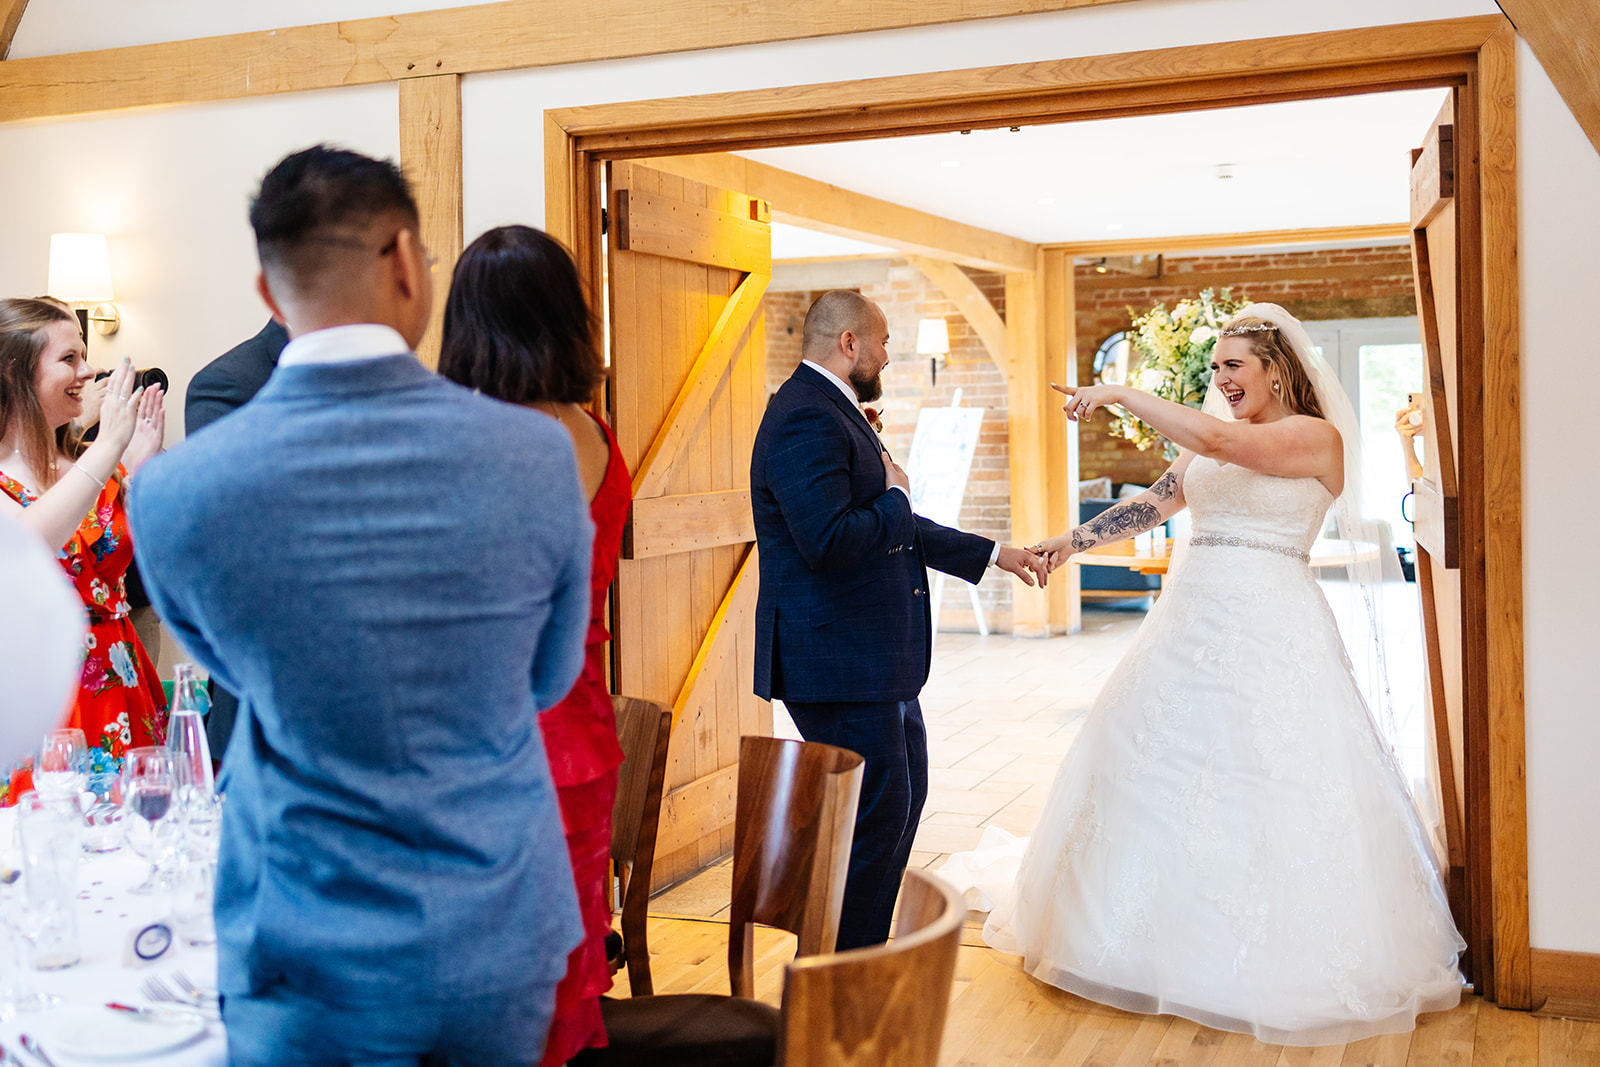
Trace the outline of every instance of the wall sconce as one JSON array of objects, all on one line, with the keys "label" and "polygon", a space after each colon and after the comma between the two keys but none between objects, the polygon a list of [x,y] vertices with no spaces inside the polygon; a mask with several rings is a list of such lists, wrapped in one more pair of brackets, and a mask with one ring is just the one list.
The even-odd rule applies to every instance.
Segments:
[{"label": "wall sconce", "polygon": [[59,233],[52,235],[47,290],[50,295],[79,309],[80,324],[91,322],[102,336],[116,333],[120,326],[120,311],[115,307],[106,237],[100,234],[84,233]]},{"label": "wall sconce", "polygon": [[944,318],[919,320],[916,351],[920,355],[930,356],[930,373],[932,386],[937,386],[937,371],[940,365],[947,361],[949,350],[948,326]]}]

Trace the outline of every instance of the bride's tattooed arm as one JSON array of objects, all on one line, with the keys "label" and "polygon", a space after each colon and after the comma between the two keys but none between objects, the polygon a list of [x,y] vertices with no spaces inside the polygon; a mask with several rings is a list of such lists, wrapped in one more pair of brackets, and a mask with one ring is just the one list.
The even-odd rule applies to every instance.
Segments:
[{"label": "bride's tattooed arm", "polygon": [[1073,528],[1069,533],[1040,542],[1036,548],[1047,556],[1052,569],[1065,563],[1071,555],[1099,546],[1124,540],[1157,527],[1185,506],[1181,482],[1192,457],[1191,453],[1182,453],[1177,461],[1153,485],[1136,496],[1118,503],[1087,522]]},{"label": "bride's tattooed arm", "polygon": [[1120,541],[1154,528],[1164,520],[1157,507],[1141,499],[1142,495],[1119,503],[1088,522],[1071,530],[1071,541],[1074,551],[1083,551],[1099,544]]}]

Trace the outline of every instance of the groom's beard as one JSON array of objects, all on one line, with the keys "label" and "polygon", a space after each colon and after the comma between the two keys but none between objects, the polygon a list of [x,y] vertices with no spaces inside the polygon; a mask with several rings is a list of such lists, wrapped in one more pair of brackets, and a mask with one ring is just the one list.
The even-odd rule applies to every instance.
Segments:
[{"label": "groom's beard", "polygon": [[865,379],[858,377],[856,371],[852,369],[849,380],[860,402],[869,403],[878,400],[882,394],[881,370],[870,377]]}]

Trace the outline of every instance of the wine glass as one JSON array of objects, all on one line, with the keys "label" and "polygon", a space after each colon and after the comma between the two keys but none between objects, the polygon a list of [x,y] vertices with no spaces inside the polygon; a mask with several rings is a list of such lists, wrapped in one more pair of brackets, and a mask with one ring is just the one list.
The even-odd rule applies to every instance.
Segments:
[{"label": "wine glass", "polygon": [[88,786],[88,751],[83,730],[75,728],[52,730],[44,736],[33,775],[35,791],[47,799],[77,798]]},{"label": "wine glass", "polygon": [[175,784],[172,759],[166,749],[158,747],[142,747],[129,750],[124,759],[121,784],[124,811],[132,816],[128,841],[134,851],[150,861],[151,869],[145,881],[129,891],[139,894],[148,894],[156,891],[170,835],[159,833],[158,828],[173,807]]},{"label": "wine glass", "polygon": [[17,1014],[42,1010],[58,1006],[61,998],[38,991],[32,976],[31,929],[24,897],[22,880],[25,861],[15,822],[4,832],[0,832],[0,1020],[10,1019]]}]

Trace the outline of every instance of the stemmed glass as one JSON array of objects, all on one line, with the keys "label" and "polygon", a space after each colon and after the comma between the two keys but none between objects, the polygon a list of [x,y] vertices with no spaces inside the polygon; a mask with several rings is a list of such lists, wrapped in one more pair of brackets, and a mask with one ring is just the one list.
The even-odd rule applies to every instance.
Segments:
[{"label": "stemmed glass", "polygon": [[150,861],[151,869],[144,882],[129,891],[138,894],[150,894],[159,888],[158,877],[162,872],[162,862],[169,847],[166,839],[172,835],[160,833],[161,823],[172,810],[176,785],[172,759],[165,749],[157,747],[141,747],[129,750],[125,756],[121,782],[123,810],[132,816],[128,840],[134,851]]},{"label": "stemmed glass", "polygon": [[23,872],[25,861],[17,825],[13,824],[0,837],[0,1020],[8,1019],[17,1014],[42,1010],[57,1006],[62,1002],[59,997],[38,991],[32,976],[32,924],[24,898]]},{"label": "stemmed glass", "polygon": [[33,774],[34,790],[47,799],[77,799],[86,788],[88,780],[88,752],[84,732],[76,727],[51,731],[45,735]]}]

